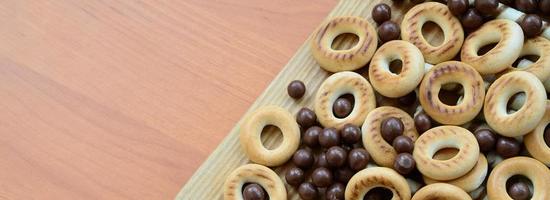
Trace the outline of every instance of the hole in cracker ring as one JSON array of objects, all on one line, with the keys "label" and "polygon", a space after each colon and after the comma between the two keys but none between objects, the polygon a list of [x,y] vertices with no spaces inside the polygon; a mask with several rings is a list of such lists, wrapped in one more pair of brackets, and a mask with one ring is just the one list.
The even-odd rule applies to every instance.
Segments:
[{"label": "hole in cracker ring", "polygon": [[[315,32],[310,45],[313,56],[323,69],[331,72],[350,71],[360,68],[366,65],[373,55],[377,47],[378,40],[376,31],[372,25],[366,20],[362,18],[353,16],[344,16],[340,17],[335,17],[320,27],[317,32]],[[355,46],[345,50],[336,50],[332,48],[332,43],[336,37],[345,33],[349,33],[357,35],[359,40]]]},{"label": "hole in cracker ring", "polygon": [[[249,159],[253,162],[267,166],[278,166],[284,164],[293,154],[299,148],[300,138],[300,132],[299,127],[293,116],[289,112],[282,108],[275,106],[266,106],[261,108],[260,108],[247,117],[240,128],[240,143]],[[274,149],[268,149],[262,144],[261,137],[262,129],[268,125],[273,125],[277,127],[282,131],[283,139],[280,145]]]},{"label": "hole in cracker ring", "polygon": [[[484,117],[489,126],[500,134],[509,137],[513,137],[525,135],[536,127],[544,115],[545,111],[547,97],[542,83],[533,74],[522,71],[514,71],[506,74],[498,78],[489,88],[486,94],[484,106]],[[507,109],[508,100],[515,94],[521,92],[525,93],[525,101],[523,106],[518,110],[512,114],[508,114]]]},{"label": "hole in cracker ring", "polygon": [[431,184],[421,188],[420,190],[416,192],[412,198],[412,200],[430,200],[434,199],[457,200],[472,200],[469,194],[464,191],[458,187],[450,184],[442,183],[434,183],[436,184]]},{"label": "hole in cracker ring", "polygon": [[[461,53],[461,61],[469,64],[477,70],[481,75],[494,74],[502,71],[513,64],[514,61],[519,57],[520,53],[519,49],[522,49],[524,38],[523,32],[520,26],[516,22],[505,19],[497,19],[485,23],[484,25],[474,32],[469,35],[464,42]],[[479,48],[497,42],[496,46],[483,55],[478,55]]]},{"label": "hole in cracker ring", "polygon": [[[479,157],[477,162],[473,169],[472,169],[467,173],[459,178],[447,181],[440,181],[434,180],[426,176],[422,176],[426,184],[445,183],[453,185],[458,187],[467,192],[471,192],[474,191],[480,187],[484,181],[487,175],[488,169],[488,163],[486,158],[483,154],[479,154]],[[451,152],[445,151],[445,153],[454,153],[449,157],[453,158],[455,152]],[[442,155],[446,157],[450,155],[448,155]]]},{"label": "hole in cracker ring", "polygon": [[[373,89],[366,79],[360,75],[354,72],[338,72],[328,77],[321,85],[316,95],[314,109],[319,122],[325,127],[333,127],[340,130],[345,124],[350,123],[359,126],[363,123],[368,113],[376,107],[376,103]],[[348,93],[354,96],[354,104],[353,109],[349,115],[343,118],[337,118],[333,112],[333,105],[337,98]]]},{"label": "hole in cracker ring", "polygon": [[550,101],[546,101],[546,110],[544,115],[542,119],[534,130],[524,136],[524,144],[530,155],[544,164],[550,167],[550,148],[545,142],[544,137],[544,133],[546,128],[550,122]]},{"label": "hole in cracker ring", "polygon": [[[475,69],[464,63],[456,61],[448,61],[436,65],[429,71],[425,75],[419,87],[419,101],[426,113],[436,121],[443,124],[460,125],[472,120],[481,110],[483,106],[484,94],[485,92],[483,79]],[[442,86],[450,83],[457,83],[461,85],[464,90],[461,101],[455,105],[448,105],[442,102],[439,95]]]},{"label": "hole in cracker ring", "polygon": [[535,38],[527,39],[523,45],[523,47],[519,55],[520,59],[522,56],[533,55],[538,56],[537,60],[533,62],[528,60],[521,60],[517,67],[509,67],[502,73],[507,73],[513,71],[524,71],[529,72],[535,75],[539,80],[544,81],[550,78],[550,61],[550,41],[542,37],[537,37]]},{"label": "hole in cracker ring", "polygon": [[[434,2],[426,2],[415,6],[406,13],[401,24],[401,36],[404,40],[408,41],[417,46],[424,56],[424,59],[429,63],[435,64],[452,59],[459,51],[464,40],[464,32],[460,23],[456,17],[454,17],[446,5]],[[438,46],[432,46],[425,38],[422,33],[422,26],[428,22],[432,22],[438,25],[441,29],[443,31],[444,39],[442,44]]]},{"label": "hole in cracker ring", "polygon": [[528,178],[533,183],[532,198],[530,199],[550,199],[550,170],[544,165],[535,159],[527,157],[514,157],[505,160],[500,163],[494,168],[489,176],[487,183],[487,194],[489,199],[512,199],[507,192],[506,183],[509,178],[515,175],[522,175]]},{"label": "hole in cracker ring", "polygon": [[[455,126],[440,126],[428,130],[424,133],[416,140],[413,152],[413,157],[416,162],[418,170],[424,175],[435,180],[450,180],[458,178],[468,173],[476,164],[479,158],[479,147],[476,139],[470,131],[461,127]],[[447,160],[438,160],[433,158],[434,154],[438,151],[445,148],[454,148],[458,149],[458,153],[454,157]]]},{"label": "hole in cracker ring", "polygon": [[267,167],[261,165],[255,164],[246,164],[235,169],[228,177],[225,182],[223,187],[224,189],[223,195],[225,200],[241,200],[245,198],[243,198],[242,189],[245,183],[256,183],[263,187],[267,193],[270,199],[276,199],[287,200],[287,192],[285,187],[282,181],[276,173],[272,170]]},{"label": "hole in cracker ring", "polygon": [[[369,70],[369,80],[376,91],[385,96],[395,98],[403,96],[413,91],[423,78],[425,64],[422,54],[418,48],[410,43],[405,41],[396,40],[385,43],[375,53],[370,63]],[[396,60],[400,60],[402,63],[401,71],[397,74],[390,72],[390,63]]]},{"label": "hole in cracker ring", "polygon": [[380,130],[381,130],[381,122],[390,117],[395,117],[403,121],[404,129],[403,135],[407,136],[412,139],[413,143],[418,138],[418,134],[414,125],[414,121],[409,114],[397,108],[388,106],[383,106],[377,108],[370,112],[362,126],[362,140],[365,147],[374,161],[379,165],[386,167],[393,167],[394,161],[398,154],[392,145],[382,138]]},{"label": "hole in cracker ring", "polygon": [[346,187],[345,192],[345,200],[363,200],[364,196],[372,189],[378,187],[382,187],[390,190],[393,194],[392,200],[410,200],[411,196],[411,192],[408,184],[405,178],[392,169],[384,167],[369,167],[358,172],[351,178]]}]

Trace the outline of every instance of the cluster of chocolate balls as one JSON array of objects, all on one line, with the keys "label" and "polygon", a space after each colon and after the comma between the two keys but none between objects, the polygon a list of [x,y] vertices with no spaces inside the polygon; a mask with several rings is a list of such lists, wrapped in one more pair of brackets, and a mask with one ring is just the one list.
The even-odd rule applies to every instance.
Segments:
[{"label": "cluster of chocolate balls", "polygon": [[[296,119],[297,123],[305,130],[301,138],[302,147],[295,152],[291,160],[293,166],[286,170],[285,179],[288,184],[296,187],[301,198],[306,199],[317,199],[324,191],[324,196],[328,199],[344,199],[345,186],[351,177],[358,171],[367,167],[370,157],[366,150],[361,146],[361,131],[359,127],[349,124],[344,126],[340,131],[329,127],[323,128],[317,123],[315,113],[311,110],[307,108],[301,108],[297,114]],[[309,182],[306,174],[309,174],[310,180]]]},{"label": "cluster of chocolate balls", "polygon": [[401,30],[399,25],[395,22],[391,20],[391,7],[386,4],[382,3],[375,6],[372,11],[372,17],[375,22],[379,25],[377,31],[378,37],[382,43],[389,42],[387,41],[395,40],[399,39]]},{"label": "cluster of chocolate balls", "polygon": [[[447,5],[452,13],[460,19],[464,28],[471,31],[480,27],[486,21],[493,19],[500,13],[498,0],[475,0],[473,7],[469,6],[468,0],[448,0]],[[543,26],[541,17],[533,12],[537,8],[530,6],[530,2],[537,2],[534,0],[516,0],[514,4],[510,1],[503,1],[504,4],[512,5],[516,5],[515,8],[527,14],[521,18],[518,22],[527,37],[533,37],[540,34]]]},{"label": "cluster of chocolate balls", "polygon": [[527,13],[522,20],[520,24],[526,35],[526,36],[530,37],[538,35],[541,31],[543,26],[541,16],[546,16],[550,15],[550,0],[500,0],[501,3],[511,6],[525,13]]},{"label": "cluster of chocolate balls", "polygon": [[[290,168],[286,170],[285,179],[287,183],[295,188],[302,199],[317,199],[323,195],[327,199],[344,199],[345,186],[351,177],[357,172],[367,167],[370,160],[370,155],[363,146],[360,127],[348,123],[340,130],[330,127],[323,127],[318,123],[315,112],[308,108],[301,108],[296,115],[296,120],[302,130],[301,142],[302,147],[295,152],[291,160]],[[384,139],[394,147],[399,154],[395,160],[394,169],[405,176],[416,170],[415,162],[411,154],[414,147],[412,139],[403,135],[404,129],[403,123],[400,119],[391,117],[383,121],[381,127],[381,133]],[[353,98],[347,95],[343,95],[337,99],[333,105],[333,112],[335,116],[343,118],[350,114],[353,108]],[[297,80],[288,84],[287,91],[292,98],[299,99],[305,94],[305,84]],[[415,115],[415,125],[420,133],[432,128],[432,120],[424,113]],[[402,106],[413,106],[417,99],[414,92],[399,99],[394,99]],[[374,190],[366,196],[377,197],[387,196],[387,190]],[[382,96],[379,101],[392,102]]]}]

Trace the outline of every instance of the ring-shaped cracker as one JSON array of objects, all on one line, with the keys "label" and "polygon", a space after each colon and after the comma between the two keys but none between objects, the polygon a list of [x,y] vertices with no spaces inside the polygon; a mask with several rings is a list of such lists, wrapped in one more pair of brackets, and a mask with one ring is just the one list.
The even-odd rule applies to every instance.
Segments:
[{"label": "ring-shaped cracker", "polygon": [[223,186],[224,190],[223,195],[225,200],[241,200],[245,198],[243,198],[242,189],[245,183],[256,183],[263,187],[270,199],[276,199],[287,200],[287,192],[285,187],[282,181],[276,173],[272,170],[267,167],[261,165],[255,164],[246,164],[235,169],[227,178]]},{"label": "ring-shaped cracker", "polygon": [[[481,75],[494,74],[502,71],[513,64],[514,61],[518,58],[524,42],[524,35],[522,29],[516,22],[505,19],[497,19],[485,23],[484,25],[474,32],[469,35],[464,42],[461,53],[461,61],[469,64],[477,70]],[[479,55],[478,52],[481,48],[492,43],[497,43],[494,48],[482,55]]]},{"label": "ring-shaped cracker", "polygon": [[[284,164],[293,154],[298,149],[300,142],[300,130],[298,125],[293,116],[286,110],[280,107],[274,106],[265,106],[255,111],[249,116],[244,121],[240,128],[240,142],[243,149],[250,160],[256,163],[268,166],[278,166]],[[262,144],[261,137],[262,129],[268,125],[274,125],[280,129],[283,136],[283,139],[280,145],[274,149],[268,149]]]},{"label": "ring-shaped cracker", "polygon": [[[468,173],[476,164],[479,158],[479,147],[476,139],[470,131],[461,127],[455,126],[440,126],[428,130],[424,133],[416,140],[413,152],[413,157],[416,162],[418,170],[424,175],[432,179],[445,181],[458,178]],[[445,148],[453,148],[458,149],[458,153],[454,157],[447,160],[438,160],[433,158],[436,152]]]},{"label": "ring-shaped cracker", "polygon": [[[400,40],[394,40],[386,43],[379,48],[374,55],[370,63],[369,70],[369,80],[376,91],[385,96],[394,98],[403,96],[413,91],[421,81],[424,74],[425,63],[422,54],[418,48],[409,42]],[[395,60],[400,60],[402,64],[401,71],[397,74],[390,72],[390,63]]]},{"label": "ring-shaped cracker", "polygon": [[[466,174],[456,179],[451,180],[447,181],[437,181],[425,176],[423,178],[426,184],[445,183],[453,185],[458,187],[467,192],[471,192],[477,189],[481,186],[487,175],[488,169],[488,163],[486,158],[483,154],[479,154],[479,157],[477,162],[473,169],[472,169]],[[450,155],[438,155],[443,151],[438,151],[434,158],[438,159],[439,156],[443,156],[448,158],[448,159],[453,157],[456,155],[456,151],[445,151],[442,153]]]},{"label": "ring-shaped cracker", "polygon": [[469,194],[464,191],[458,187],[450,184],[444,183],[434,183],[436,184],[431,184],[423,187],[414,194],[411,200],[438,200],[442,199],[447,200],[472,200]]},{"label": "ring-shaped cracker", "polygon": [[[375,29],[367,20],[359,17],[351,16],[343,16],[339,17],[335,17],[321,26],[314,35],[310,45],[313,56],[322,68],[330,72],[351,71],[362,67],[366,65],[373,55],[377,47],[378,37]],[[345,33],[349,33],[357,35],[359,39],[356,45],[346,50],[338,50],[332,49],[332,43],[336,37]]]},{"label": "ring-shaped cracker", "polygon": [[408,184],[405,178],[390,168],[382,167],[369,167],[358,172],[350,179],[346,187],[345,192],[345,200],[362,200],[367,192],[374,188],[378,187],[382,187],[390,190],[393,194],[392,200],[410,200],[411,196],[411,192]]},{"label": "ring-shaped cracker", "polygon": [[494,168],[489,176],[487,183],[487,191],[488,199],[494,200],[507,199],[513,199],[508,195],[507,190],[506,183],[508,179],[515,175],[523,175],[531,181],[533,186],[532,195],[532,200],[543,200],[550,199],[550,170],[544,165],[535,159],[527,157],[515,157],[504,160]]},{"label": "ring-shaped cracker", "polygon": [[[456,61],[448,61],[436,65],[431,70],[426,73],[419,88],[419,100],[426,113],[436,121],[443,124],[460,125],[472,120],[476,117],[483,107],[484,94],[485,92],[483,80],[480,74],[473,68],[467,64]],[[439,93],[443,85],[450,83],[458,83],[462,85],[464,90],[464,94],[461,102],[453,106],[443,103],[439,98]]]},{"label": "ring-shaped cracker", "polygon": [[533,55],[538,56],[538,59],[533,63],[523,68],[508,67],[504,73],[512,71],[524,71],[529,72],[535,75],[539,80],[544,81],[550,79],[550,42],[548,39],[541,37],[534,37],[536,38],[527,39],[524,44],[519,56],[520,58],[523,56]]},{"label": "ring-shaped cracker", "polygon": [[[405,40],[410,42],[416,46],[422,53],[427,63],[435,64],[452,59],[459,52],[464,40],[464,32],[458,19],[454,17],[446,5],[435,2],[426,2],[415,6],[406,13],[401,24],[401,37]],[[431,45],[424,37],[422,33],[422,26],[428,22],[433,22],[439,26],[443,32],[444,39],[441,45],[437,46]]]},{"label": "ring-shaped cracker", "polygon": [[[510,137],[522,136],[533,130],[544,116],[546,104],[546,94],[543,84],[531,73],[520,71],[515,71],[503,75],[496,80],[489,88],[486,94],[484,106],[484,116],[488,125],[499,134]],[[525,92],[525,101],[522,107],[512,114],[508,114],[507,109],[507,104],[510,98],[515,94],[520,92]]]},{"label": "ring-shaped cracker", "polygon": [[[376,106],[376,103],[373,89],[367,80],[360,75],[354,72],[349,72],[338,72],[328,77],[321,85],[316,95],[314,108],[318,121],[325,127],[333,127],[337,129],[341,129],[346,124],[350,123],[359,126],[363,123],[369,112],[373,110]],[[343,94],[352,94],[354,97],[354,104],[352,112],[347,116],[343,118],[337,118],[333,112],[333,103]]]},{"label": "ring-shaped cracker", "polygon": [[550,167],[550,147],[546,143],[544,139],[544,135],[546,127],[550,122],[550,101],[546,101],[546,111],[542,119],[534,130],[524,136],[524,143],[526,148],[531,156],[546,165]]},{"label": "ring-shaped cracker", "polygon": [[370,112],[362,126],[362,140],[364,145],[371,157],[378,165],[386,167],[393,167],[394,161],[398,154],[391,144],[390,144],[383,139],[381,135],[381,125],[384,120],[390,117],[394,117],[399,119],[403,122],[404,128],[403,135],[407,136],[412,139],[413,143],[418,138],[418,134],[414,125],[414,121],[409,114],[395,107],[383,106],[377,108]]}]

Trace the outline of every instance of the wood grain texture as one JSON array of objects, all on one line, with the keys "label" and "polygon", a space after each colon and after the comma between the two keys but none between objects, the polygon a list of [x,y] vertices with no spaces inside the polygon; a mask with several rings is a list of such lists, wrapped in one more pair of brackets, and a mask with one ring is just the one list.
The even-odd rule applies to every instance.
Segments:
[{"label": "wood grain texture", "polygon": [[[39,0],[0,0],[0,149],[0,199],[172,199],[197,168],[226,135],[313,29],[337,2],[333,0],[319,0],[314,2],[306,0],[185,0],[133,1]],[[193,191],[193,193],[219,193],[208,191]]]},{"label": "wood grain texture", "polygon": [[[313,58],[309,49],[309,38],[267,88],[263,93],[250,108],[246,115],[260,107],[266,105],[278,105],[289,110],[291,113],[295,113],[302,107],[307,107],[312,108],[314,95],[317,89],[325,78],[330,74],[322,70]],[[249,162],[241,148],[238,138],[239,132],[239,122],[231,131],[216,150],[210,156],[181,190],[176,199],[222,199],[222,186],[227,176],[232,170],[241,165]],[[408,10],[412,4],[393,5],[391,0],[376,0],[372,1],[358,0],[341,0],[328,16],[325,20],[329,19],[335,16],[346,16],[348,15],[366,17],[374,26],[374,21],[370,18],[370,14],[374,6],[382,1],[393,7],[392,14],[393,20],[400,23],[402,16],[401,10]],[[297,101],[293,100],[284,94],[285,88],[290,81],[295,79],[303,80],[308,88],[305,97]],[[434,27],[428,27],[426,37],[430,41],[437,36]],[[336,47],[343,46],[350,46],[351,38],[345,38],[336,42]],[[294,189],[287,186],[290,199],[300,199]],[[275,142],[277,137],[269,136],[264,144],[269,147]],[[283,178],[283,174],[287,165],[273,169]]]}]

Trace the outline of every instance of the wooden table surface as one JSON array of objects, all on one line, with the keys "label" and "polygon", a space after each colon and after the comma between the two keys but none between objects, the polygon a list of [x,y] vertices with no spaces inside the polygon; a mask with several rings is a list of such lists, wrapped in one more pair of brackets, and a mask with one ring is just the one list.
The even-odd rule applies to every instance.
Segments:
[{"label": "wooden table surface", "polygon": [[0,5],[0,199],[172,199],[193,173],[225,136],[251,104],[335,4],[336,0],[161,0],[157,1],[57,0],[4,0]]}]

